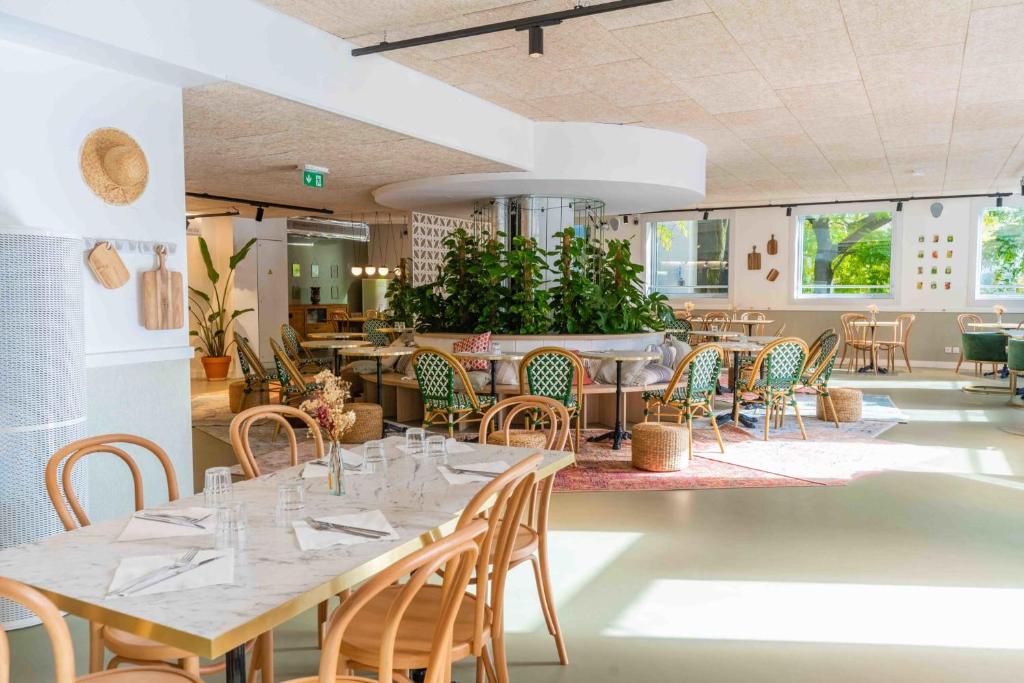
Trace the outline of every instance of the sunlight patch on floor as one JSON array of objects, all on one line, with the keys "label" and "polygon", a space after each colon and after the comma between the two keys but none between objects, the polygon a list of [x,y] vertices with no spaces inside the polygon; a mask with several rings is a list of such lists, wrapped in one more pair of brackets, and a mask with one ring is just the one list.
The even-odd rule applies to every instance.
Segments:
[{"label": "sunlight patch on floor", "polygon": [[[642,533],[632,532],[570,531],[549,531],[550,571],[553,591],[557,610],[567,603],[601,572],[623,554],[642,537]],[[506,600],[505,615],[505,631],[512,633],[526,633],[545,628],[532,568],[528,562],[510,571],[506,595],[519,597],[514,600]]]},{"label": "sunlight patch on floor", "polygon": [[968,381],[913,380],[897,379],[881,380],[844,379],[833,376],[829,386],[862,389],[870,392],[879,389],[906,389],[911,390],[915,389],[932,390],[960,390],[974,382]]},{"label": "sunlight patch on floor", "polygon": [[1018,628],[1018,616],[1024,608],[1024,590],[1003,588],[717,581],[656,580],[602,634],[613,637],[863,644],[1024,650],[1024,631]]},{"label": "sunlight patch on floor", "polygon": [[912,422],[986,423],[991,421],[987,409],[909,409],[903,408],[903,412]]}]

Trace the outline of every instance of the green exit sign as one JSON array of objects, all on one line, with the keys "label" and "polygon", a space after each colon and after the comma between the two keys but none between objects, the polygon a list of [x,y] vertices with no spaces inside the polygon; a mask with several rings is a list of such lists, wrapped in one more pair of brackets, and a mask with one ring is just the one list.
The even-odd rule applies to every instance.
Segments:
[{"label": "green exit sign", "polygon": [[319,188],[322,188],[324,184],[324,175],[320,172],[305,170],[303,173],[303,182],[304,186]]}]

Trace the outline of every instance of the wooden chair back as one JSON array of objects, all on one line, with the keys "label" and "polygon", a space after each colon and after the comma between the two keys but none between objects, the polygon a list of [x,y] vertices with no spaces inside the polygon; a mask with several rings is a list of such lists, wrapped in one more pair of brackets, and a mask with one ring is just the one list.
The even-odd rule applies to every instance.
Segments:
[{"label": "wooden chair back", "polygon": [[240,367],[247,382],[251,386],[255,384],[268,384],[270,379],[260,359],[253,349],[246,337],[235,332],[234,337],[236,343],[238,354]]},{"label": "wooden chair back", "polygon": [[423,347],[413,353],[410,361],[417,379],[423,399],[450,405],[454,401],[455,387],[455,380],[457,376],[462,385],[462,393],[467,395],[473,410],[480,410],[480,403],[467,372],[461,362],[449,353],[443,350],[431,347]]},{"label": "wooden chair back", "polygon": [[[755,311],[745,311],[740,316],[740,320],[761,321],[767,320],[767,316],[763,312]],[[751,326],[752,336],[763,336],[765,331],[765,325],[763,324]],[[741,331],[745,333],[746,331],[746,327],[744,324]]]},{"label": "wooden chair back", "polygon": [[909,340],[911,329],[916,319],[916,315],[911,313],[903,313],[896,317],[897,326],[894,330],[894,340],[899,343],[905,346],[909,346]]},{"label": "wooden chair back", "polygon": [[[268,339],[277,365],[280,385],[284,388],[291,386],[300,394],[305,392],[306,388],[306,382],[304,376],[298,366],[281,348],[274,339]],[[281,399],[284,400],[284,394]]]},{"label": "wooden chair back", "polygon": [[[47,463],[44,474],[46,489],[52,504],[64,527],[67,531],[90,525],[90,521],[75,493],[72,484],[72,474],[75,466],[83,457],[95,453],[108,453],[120,458],[129,468],[133,481],[135,511],[142,510],[145,504],[141,472],[134,458],[118,444],[129,444],[150,452],[160,463],[165,473],[168,497],[171,502],[178,499],[179,491],[173,466],[165,451],[152,441],[138,436],[126,434],[109,434],[84,438],[69,444],[56,452]],[[58,472],[61,478],[58,484]]]},{"label": "wooden chair back", "polygon": [[[361,611],[383,592],[397,585],[401,586],[390,606],[381,632],[377,668],[379,672],[393,672],[395,642],[407,610],[420,591],[439,570],[444,569],[444,580],[440,611],[434,618],[435,625],[430,645],[430,656],[424,683],[447,683],[451,680],[449,658],[454,624],[471,577],[480,555],[480,540],[488,530],[488,523],[481,518],[467,523],[452,533],[399,560],[376,575],[344,599],[329,621],[322,647],[318,683],[366,682],[365,678],[338,675],[340,648],[346,630],[359,616]],[[390,680],[390,674],[381,673],[381,680]]]},{"label": "wooden chair back", "polygon": [[691,400],[705,396],[709,399],[717,386],[723,360],[725,355],[723,349],[718,344],[708,343],[696,347],[679,362],[663,393],[666,401],[671,400],[684,374],[686,374],[686,397]]},{"label": "wooden chair back", "polygon": [[497,427],[503,432],[506,444],[510,443],[510,432],[518,416],[522,414],[528,414],[537,422],[548,425],[545,448],[549,450],[564,450],[568,440],[570,415],[565,406],[559,400],[538,395],[523,395],[505,399],[495,404],[484,415],[479,426],[479,444],[487,444],[489,435],[492,431],[491,427],[503,416],[504,422]]},{"label": "wooden chair back", "polygon": [[296,362],[301,362],[304,358],[303,353],[304,349],[301,346],[300,342],[304,340],[297,330],[288,323],[283,323],[280,327],[280,334],[284,349],[289,358]]},{"label": "wooden chair back", "polygon": [[519,364],[519,377],[520,393],[524,395],[544,396],[555,399],[565,405],[569,405],[574,395],[577,407],[582,410],[584,395],[584,380],[586,372],[579,356],[559,347],[541,347],[528,352]]},{"label": "wooden chair back", "polygon": [[349,314],[347,308],[333,308],[330,313],[330,319],[333,321],[349,321]]},{"label": "wooden chair back", "polygon": [[300,409],[285,405],[262,405],[247,409],[237,414],[232,420],[229,427],[231,445],[246,479],[252,479],[261,476],[260,467],[251,449],[249,435],[252,426],[262,420],[269,420],[278,424],[287,436],[290,449],[290,466],[298,465],[298,441],[295,430],[288,418],[297,419],[305,423],[314,440],[316,456],[319,460],[324,454],[324,443],[320,429],[316,421],[309,415]]},{"label": "wooden chair back", "polygon": [[[830,335],[835,335],[835,330],[832,328],[826,328],[811,344],[808,349],[808,365],[812,367],[812,362],[820,352],[821,346],[826,337]],[[814,361],[813,366],[818,365]]]},{"label": "wooden chair back", "polygon": [[843,313],[840,318],[844,341],[851,342],[866,341],[868,328],[865,326],[858,326],[853,324],[854,322],[868,320],[866,315],[858,313]]},{"label": "wooden chair back", "polygon": [[962,334],[973,331],[969,326],[970,323],[982,323],[983,319],[980,315],[972,313],[962,313],[957,316],[957,323],[960,333]]},{"label": "wooden chair back", "polygon": [[[75,665],[72,641],[68,627],[57,607],[38,591],[26,585],[12,579],[0,577],[0,597],[14,602],[26,608],[39,618],[50,640],[54,666],[54,683],[75,683]],[[0,683],[10,683],[10,646],[4,630],[0,625]]]},{"label": "wooden chair back", "polygon": [[808,348],[806,342],[796,337],[785,337],[773,341],[765,345],[755,358],[750,369],[751,383],[762,375],[766,383],[776,389],[794,385],[799,382],[806,364]]},{"label": "wooden chair back", "polygon": [[[487,519],[488,527],[481,540],[476,569],[477,593],[476,612],[474,622],[475,654],[479,654],[485,644],[481,638],[487,615],[486,608],[490,605],[492,617],[490,625],[493,638],[500,638],[503,627],[503,611],[506,580],[520,524],[534,496],[537,468],[544,458],[539,454],[535,454],[516,464],[489,482],[473,497],[464,509],[457,523],[457,529],[464,528],[482,515]],[[493,505],[486,507],[493,500]]]},{"label": "wooden chair back", "polygon": [[723,311],[711,311],[706,313],[702,316],[703,320],[703,327],[705,330],[722,331],[727,331],[729,327],[729,321],[732,317],[727,313]]}]

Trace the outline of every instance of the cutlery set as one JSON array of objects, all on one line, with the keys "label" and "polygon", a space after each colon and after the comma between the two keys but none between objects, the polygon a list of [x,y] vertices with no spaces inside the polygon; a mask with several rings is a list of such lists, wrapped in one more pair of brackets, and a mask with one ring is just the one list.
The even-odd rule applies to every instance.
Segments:
[{"label": "cutlery set", "polygon": [[143,520],[196,528],[206,530],[206,528],[200,523],[211,517],[212,513],[198,517],[166,513],[140,511],[134,514],[135,518]]},{"label": "cutlery set", "polygon": [[347,525],[336,523],[317,520],[311,517],[306,517],[304,521],[313,529],[319,531],[336,531],[362,537],[374,539],[381,539],[390,535],[390,532]]},{"label": "cutlery set", "polygon": [[150,571],[117,591],[110,594],[106,597],[126,597],[180,575],[198,568],[223,557],[219,555],[199,561],[197,559],[199,548],[192,548],[176,560],[173,564]]}]

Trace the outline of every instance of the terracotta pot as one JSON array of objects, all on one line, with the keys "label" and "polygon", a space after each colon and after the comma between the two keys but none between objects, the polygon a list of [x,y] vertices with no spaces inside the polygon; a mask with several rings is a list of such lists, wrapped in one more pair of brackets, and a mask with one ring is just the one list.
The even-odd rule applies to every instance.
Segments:
[{"label": "terracotta pot", "polygon": [[201,359],[207,379],[211,381],[221,381],[226,379],[229,371],[230,365],[232,360],[230,356],[219,356],[215,357],[209,356],[203,356]]}]

